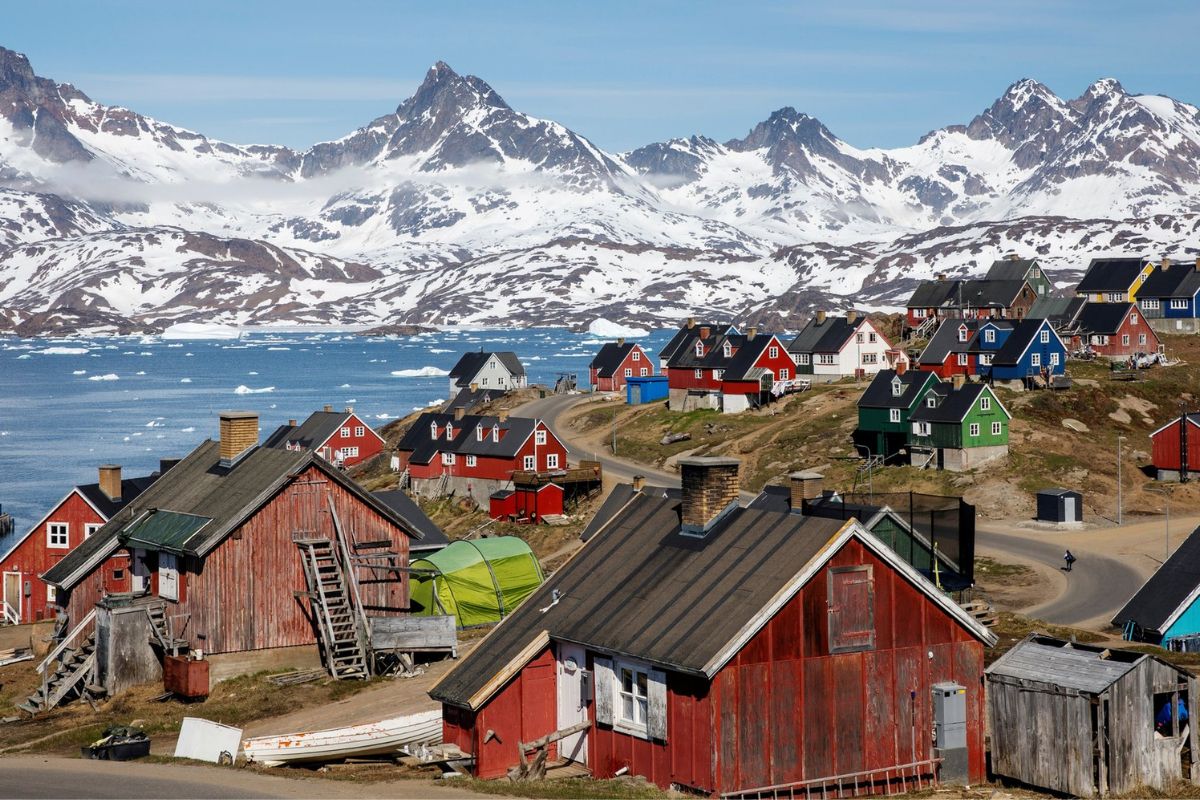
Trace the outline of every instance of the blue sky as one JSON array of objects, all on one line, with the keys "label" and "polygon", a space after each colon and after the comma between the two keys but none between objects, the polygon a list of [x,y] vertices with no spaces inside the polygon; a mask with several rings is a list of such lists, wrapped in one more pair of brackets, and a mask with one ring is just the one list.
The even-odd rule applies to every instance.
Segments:
[{"label": "blue sky", "polygon": [[859,146],[903,146],[938,126],[967,122],[1022,76],[1039,79],[1062,97],[1077,97],[1094,79],[1116,76],[1131,93],[1167,94],[1190,103],[1200,103],[1200,66],[1189,54],[1189,37],[1200,29],[1200,3],[1024,0],[1002,2],[885,0],[829,2],[503,2],[222,2],[197,3],[61,0],[5,5],[0,45],[28,54],[39,74],[76,85],[98,101],[119,105],[226,140],[304,145],[341,136],[396,107],[417,86],[431,63],[443,59],[460,73],[480,75],[517,109],[562,122],[608,150],[622,150],[660,139],[700,133],[722,140],[742,135],[776,108],[789,105],[819,118],[844,140]]}]

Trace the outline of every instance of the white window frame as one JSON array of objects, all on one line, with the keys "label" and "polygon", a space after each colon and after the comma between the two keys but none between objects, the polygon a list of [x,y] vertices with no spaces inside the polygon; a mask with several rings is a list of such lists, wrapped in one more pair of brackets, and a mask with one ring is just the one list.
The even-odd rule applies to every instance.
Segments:
[{"label": "white window frame", "polygon": [[1143,346],[1147,344],[1147,335],[1144,333],[1139,333],[1139,345],[1143,345]]},{"label": "white window frame", "polygon": [[539,446],[546,445],[547,443],[547,431],[538,429],[540,430],[535,431],[535,444]]},{"label": "white window frame", "polygon": [[446,428],[446,441],[452,441],[454,437],[454,432],[453,423],[447,423]]},{"label": "white window frame", "polygon": [[878,353],[869,353],[862,354],[862,364],[867,365],[867,364],[876,365],[878,364]]},{"label": "white window frame", "polygon": [[889,421],[892,423],[897,423],[901,422],[901,410],[898,408],[890,408],[889,411]]},{"label": "white window frame", "polygon": [[937,396],[931,393],[926,399],[926,407],[931,408],[935,408],[937,405]]},{"label": "white window frame", "polygon": [[536,458],[532,455],[527,455],[523,457],[523,471],[536,471]]},{"label": "white window frame", "polygon": [[723,370],[717,369],[712,370],[713,381],[719,381],[723,380]]},{"label": "white window frame", "polygon": [[1123,346],[1129,346],[1131,340],[1129,334],[1122,334],[1121,342]]},{"label": "white window frame", "polygon": [[695,344],[695,354],[698,356],[704,356],[704,346],[702,341],[697,341]]},{"label": "white window frame", "polygon": [[178,602],[179,598],[179,573],[177,557],[172,553],[160,552],[158,556],[158,594],[160,598]]},{"label": "white window frame", "polygon": [[1032,352],[1030,356],[1030,362],[1031,366],[1036,367],[1041,367],[1041,354],[1036,352]]},{"label": "white window frame", "polygon": [[636,349],[632,351],[632,361],[640,361],[641,359],[640,357],[641,355],[639,350]]},{"label": "white window frame", "polygon": [[732,347],[729,341],[724,342],[722,348],[724,358],[730,358],[732,353]]},{"label": "white window frame", "polygon": [[358,438],[365,436],[365,426],[355,426],[354,431],[354,436]]},{"label": "white window frame", "polygon": [[913,319],[926,318],[926,309],[922,308],[917,308],[913,309]]},{"label": "white window frame", "polygon": [[546,455],[546,463],[547,469],[559,469],[559,454],[555,453],[550,453]]},{"label": "white window frame", "polygon": [[46,599],[48,603],[57,603],[56,588],[53,584],[46,584],[47,591],[46,595]]},{"label": "white window frame", "polygon": [[905,388],[903,382],[897,377],[891,381],[892,396],[897,397],[902,396]]},{"label": "white window frame", "polygon": [[492,428],[492,438],[493,442],[499,442],[501,437],[500,436],[499,426],[495,424]]},{"label": "white window frame", "polygon": [[782,368],[779,372],[779,379],[782,381],[790,380],[790,370],[786,368]]},{"label": "white window frame", "polygon": [[826,366],[831,366],[836,364],[836,354],[828,353],[821,354],[818,354],[818,364]]},{"label": "white window frame", "polygon": [[481,425],[477,425],[476,432],[476,437],[477,441],[483,441],[486,435]]},{"label": "white window frame", "polygon": [[992,360],[993,358],[992,354],[979,354],[979,361],[980,365],[984,366],[988,366],[992,364]]},{"label": "white window frame", "polygon": [[465,456],[465,462],[466,466],[472,468],[477,466],[477,456],[469,454]]},{"label": "white window frame", "polygon": [[1060,363],[1060,354],[1057,352],[1053,352],[1049,354],[1051,366],[1058,366]]},{"label": "white window frame", "polygon": [[[1170,308],[1174,310],[1185,310],[1188,306],[1188,299],[1171,299],[1170,304]],[[1155,305],[1154,308],[1158,308],[1158,301],[1154,300]]]},{"label": "white window frame", "polygon": [[632,368],[624,368],[624,377],[628,378],[633,376],[633,372]]},{"label": "white window frame", "polygon": [[990,328],[984,331],[984,341],[988,343],[995,343],[995,330]]},{"label": "white window frame", "polygon": [[487,377],[483,377],[480,381],[480,385],[485,387],[488,386],[489,379]]},{"label": "white window frame", "polygon": [[431,438],[436,439],[438,438],[438,426],[436,421],[431,421],[430,426]]},{"label": "white window frame", "polygon": [[[613,668],[615,683],[613,690],[613,726],[616,730],[641,738],[649,739],[649,697],[650,669],[647,665],[630,661],[614,661]],[[630,675],[632,692],[626,692],[624,688],[624,677],[627,671]],[[626,702],[628,698],[631,714],[626,714]],[[644,680],[644,684],[639,679],[639,675]]]},{"label": "white window frame", "polygon": [[[1160,307],[1160,301],[1157,299],[1145,299],[1140,301],[1141,306],[1148,310],[1158,310]],[[1173,304],[1176,301],[1172,300]],[[1186,301],[1184,301],[1186,308]]]},{"label": "white window frame", "polygon": [[1125,297],[1125,293],[1116,293],[1110,292],[1106,294],[1108,303],[1109,302],[1115,303],[1124,301]]},{"label": "white window frame", "polygon": [[1130,313],[1130,325],[1138,325],[1138,318],[1136,313]]},{"label": "white window frame", "polygon": [[1050,333],[1046,330],[1041,330],[1039,337],[1040,343],[1044,344],[1048,344],[1050,341]]},{"label": "white window frame", "polygon": [[960,343],[968,341],[969,331],[965,325],[960,325],[957,332],[958,336],[958,340]]},{"label": "white window frame", "polygon": [[775,359],[779,357],[779,348],[776,346],[771,346],[768,350],[768,357],[771,359]]},{"label": "white window frame", "polygon": [[991,398],[986,396],[980,397],[980,411],[991,411]]},{"label": "white window frame", "polygon": [[342,458],[343,460],[349,458],[357,458],[359,455],[359,447],[355,446],[344,446],[341,450]]},{"label": "white window frame", "polygon": [[102,528],[104,523],[86,523],[84,526],[84,536],[85,540]]},{"label": "white window frame", "polygon": [[796,365],[809,365],[811,362],[811,358],[810,354],[806,353],[796,354]]},{"label": "white window frame", "polygon": [[642,366],[639,370],[639,377],[646,377],[648,374],[648,368]]},{"label": "white window frame", "polygon": [[875,332],[870,332],[868,335],[868,343],[877,343],[878,337]]},{"label": "white window frame", "polygon": [[55,549],[69,549],[70,545],[70,528],[69,523],[59,522],[47,522],[47,547]]},{"label": "white window frame", "polygon": [[340,429],[340,438],[350,438],[351,434],[351,429],[349,426],[345,426]]},{"label": "white window frame", "polygon": [[703,379],[703,370],[698,368],[694,372],[694,377],[697,379]]},{"label": "white window frame", "polygon": [[1002,435],[1003,429],[1003,425],[1001,421],[993,421],[991,428],[991,432],[993,436],[998,436]]},{"label": "white window frame", "polygon": [[969,437],[973,437],[976,438],[980,436],[981,429],[979,423],[969,423]]},{"label": "white window frame", "polygon": [[456,462],[456,454],[451,452],[443,452],[441,455],[442,466],[453,466]]},{"label": "white window frame", "polygon": [[864,344],[864,334],[860,332],[856,334],[856,344]]}]

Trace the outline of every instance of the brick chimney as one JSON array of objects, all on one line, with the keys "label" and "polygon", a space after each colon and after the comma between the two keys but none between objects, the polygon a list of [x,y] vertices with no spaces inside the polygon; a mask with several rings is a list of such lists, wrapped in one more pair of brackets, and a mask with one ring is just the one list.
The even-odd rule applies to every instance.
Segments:
[{"label": "brick chimney", "polygon": [[477,382],[474,382],[470,384],[470,390],[473,394],[474,393],[478,391],[479,385]]},{"label": "brick chimney", "polygon": [[297,420],[293,418],[292,418],[288,420],[288,426],[291,427],[297,427]]},{"label": "brick chimney", "polygon": [[625,338],[623,337],[618,337],[617,342],[618,347],[625,345]]},{"label": "brick chimney", "polygon": [[691,329],[695,327],[696,323],[695,317],[689,317],[687,320],[687,328]]},{"label": "brick chimney", "polygon": [[632,487],[635,492],[642,492],[645,486],[645,476],[641,475],[634,475],[632,481]]},{"label": "brick chimney", "polygon": [[102,493],[114,502],[120,502],[122,498],[122,467],[118,465],[108,464],[99,466],[98,471],[98,484]]},{"label": "brick chimney", "polygon": [[826,320],[826,313],[823,309],[816,312],[816,324],[820,325],[824,324]]},{"label": "brick chimney", "polygon": [[1166,271],[1171,265],[1171,258],[1164,257],[1161,261],[1161,268]]},{"label": "brick chimney", "polygon": [[789,499],[790,507],[793,512],[800,513],[805,500],[814,500],[821,496],[823,488],[823,475],[814,471],[798,471],[790,474],[789,479],[790,494]]},{"label": "brick chimney", "polygon": [[461,421],[465,416],[465,407],[459,406],[454,409],[454,419],[457,421]]},{"label": "brick chimney", "polygon": [[847,312],[847,321],[851,324],[855,324],[858,315],[856,310],[851,310]]},{"label": "brick chimney", "polygon": [[331,404],[327,404],[323,406],[323,411],[327,413],[332,413],[333,411],[333,407]]},{"label": "brick chimney", "polygon": [[700,339],[704,340],[709,338],[711,331],[710,327],[706,326],[701,326],[699,333]]},{"label": "brick chimney", "polygon": [[935,277],[937,281],[942,282],[946,281],[946,273],[937,273]]},{"label": "brick chimney", "polygon": [[908,362],[903,360],[898,360],[895,366],[895,374],[898,376],[902,376],[907,372]]},{"label": "brick chimney", "polygon": [[220,462],[222,466],[231,466],[250,450],[258,444],[258,413],[249,411],[226,411],[220,413]]},{"label": "brick chimney", "polygon": [[1197,257],[1195,261],[1195,267],[1197,271],[1200,271],[1200,257]]},{"label": "brick chimney", "polygon": [[747,327],[747,341],[753,341],[757,334],[758,330],[757,326],[751,326]]},{"label": "brick chimney", "polygon": [[954,390],[961,390],[965,384],[966,376],[962,374],[957,374],[952,376],[952,385]]},{"label": "brick chimney", "polygon": [[501,423],[504,423],[508,421],[509,414],[507,410],[502,410],[497,413],[498,418]]},{"label": "brick chimney", "polygon": [[693,457],[680,460],[682,495],[681,523],[683,533],[700,537],[708,532],[717,522],[738,505],[739,483],[738,472],[740,463],[737,459],[718,457]]}]

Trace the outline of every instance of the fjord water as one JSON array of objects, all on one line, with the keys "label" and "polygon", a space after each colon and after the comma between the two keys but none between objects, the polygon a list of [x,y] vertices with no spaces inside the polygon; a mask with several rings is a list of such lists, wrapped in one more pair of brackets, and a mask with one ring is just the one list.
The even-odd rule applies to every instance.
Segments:
[{"label": "fjord water", "polygon": [[[217,412],[232,409],[258,411],[262,438],[291,418],[301,419],[328,403],[338,410],[350,406],[374,428],[448,397],[448,373],[463,352],[480,349],[515,351],[525,365],[530,382],[552,386],[560,372],[574,373],[583,389],[588,379],[588,364],[602,342],[597,335],[560,329],[516,330],[451,330],[396,339],[370,338],[335,332],[245,333],[237,340],[165,341],[157,337],[85,338],[66,340],[0,338],[0,506],[16,517],[16,535],[22,535],[76,484],[96,481],[98,464],[121,464],[126,477],[148,474],[157,467],[159,458],[183,457],[206,438],[217,438]],[[639,341],[653,354],[670,337],[671,331],[657,331]],[[0,542],[0,556],[9,548]]]}]

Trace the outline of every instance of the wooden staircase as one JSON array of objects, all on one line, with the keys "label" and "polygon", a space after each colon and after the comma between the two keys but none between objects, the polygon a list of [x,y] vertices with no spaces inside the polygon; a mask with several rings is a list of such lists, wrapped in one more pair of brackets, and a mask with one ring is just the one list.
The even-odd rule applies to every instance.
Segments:
[{"label": "wooden staircase", "polygon": [[179,655],[190,648],[189,640],[176,637],[166,616],[166,607],[164,603],[156,605],[150,605],[146,607],[146,613],[151,625],[150,644],[161,647],[164,655]]},{"label": "wooden staircase", "polygon": [[328,670],[333,677],[340,679],[365,679],[371,676],[364,631],[361,622],[362,612],[332,540],[323,538],[299,538],[294,540],[301,551],[311,609],[317,624]]},{"label": "wooden staircase", "polygon": [[998,615],[995,609],[989,602],[979,599],[975,599],[959,604],[961,608],[984,626],[989,628],[994,627],[998,619]]},{"label": "wooden staircase", "polygon": [[[17,708],[34,715],[53,708],[65,701],[82,698],[91,702],[106,695],[105,688],[94,683],[96,661],[95,648],[95,630],[73,646],[67,646],[54,653],[39,665],[39,672],[43,672],[43,685]],[[53,672],[47,671],[54,655],[58,656],[59,660]]]}]

